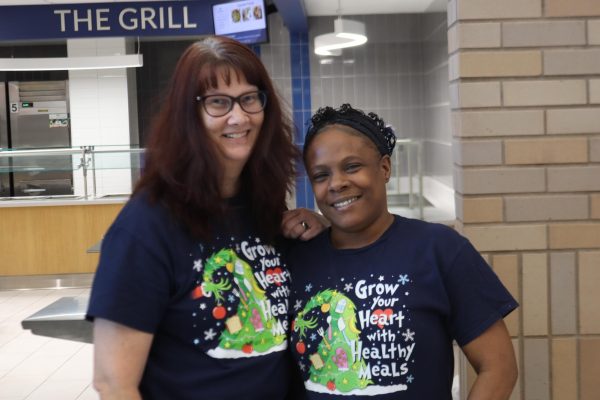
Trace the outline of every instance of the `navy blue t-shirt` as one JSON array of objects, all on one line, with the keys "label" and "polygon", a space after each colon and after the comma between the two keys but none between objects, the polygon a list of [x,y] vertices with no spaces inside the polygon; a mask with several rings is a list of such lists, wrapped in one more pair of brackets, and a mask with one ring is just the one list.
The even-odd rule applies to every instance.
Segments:
[{"label": "navy blue t-shirt", "polygon": [[480,335],[496,321],[504,317],[518,305],[490,268],[466,239],[446,226],[395,216],[394,222],[376,242],[363,248],[338,250],[331,245],[329,231],[325,231],[311,241],[293,245],[288,258],[293,277],[290,311],[292,315],[291,349],[307,390],[306,397],[310,399],[331,399],[336,395],[353,398],[376,399],[450,400],[453,375],[453,339],[462,347]]},{"label": "navy blue t-shirt", "polygon": [[155,335],[140,386],[143,399],[283,399],[288,389],[290,364],[287,350],[289,273],[278,250],[258,236],[252,228],[247,208],[238,200],[231,203],[232,210],[225,220],[215,221],[214,242],[204,243],[194,240],[162,205],[149,203],[145,195],[138,195],[128,202],[103,239],[100,261],[94,280],[87,318],[103,318]]}]

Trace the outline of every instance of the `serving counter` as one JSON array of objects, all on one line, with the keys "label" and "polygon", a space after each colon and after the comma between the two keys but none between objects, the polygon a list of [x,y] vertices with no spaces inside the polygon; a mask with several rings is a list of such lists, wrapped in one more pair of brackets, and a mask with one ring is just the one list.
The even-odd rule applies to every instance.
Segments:
[{"label": "serving counter", "polygon": [[[71,148],[37,149],[0,149],[0,276],[68,274],[75,273],[94,273],[98,260],[98,254],[86,251],[100,240],[129,197],[133,185],[139,176],[143,159],[143,149],[121,146],[83,146]],[[60,180],[60,187],[52,177],[60,173],[68,178]]]},{"label": "serving counter", "polygon": [[87,200],[83,199],[65,200],[52,199],[44,200],[22,200],[0,201],[0,230],[2,237],[0,241],[0,274],[5,276],[10,275],[38,275],[84,273],[94,273],[98,260],[98,254],[86,252],[88,249],[100,240],[126,201],[127,197],[120,198]]}]

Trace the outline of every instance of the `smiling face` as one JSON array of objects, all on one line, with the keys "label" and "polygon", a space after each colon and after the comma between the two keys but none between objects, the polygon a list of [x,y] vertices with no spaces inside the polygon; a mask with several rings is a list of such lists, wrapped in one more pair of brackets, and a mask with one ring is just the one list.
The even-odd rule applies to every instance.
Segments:
[{"label": "smiling face", "polygon": [[306,153],[306,167],[319,208],[326,218],[331,221],[332,243],[339,248],[356,248],[365,246],[377,240],[392,223],[394,217],[388,212],[385,183],[389,180],[391,169],[390,156],[381,156],[371,141],[359,132],[355,132],[349,127],[332,125],[319,132],[310,143]]},{"label": "smiling face", "polygon": [[[217,117],[210,116],[199,102],[198,110],[208,135],[217,146],[221,160],[226,176],[239,175],[251,154],[261,129],[264,118],[264,111],[252,114],[244,111],[239,103],[235,102],[232,110],[223,116]],[[228,74],[231,78],[229,86],[221,74],[217,74],[218,79],[216,87],[208,89],[202,96],[216,95],[220,94],[237,97],[243,94],[260,90],[256,86],[248,83],[245,77],[231,69]]]}]

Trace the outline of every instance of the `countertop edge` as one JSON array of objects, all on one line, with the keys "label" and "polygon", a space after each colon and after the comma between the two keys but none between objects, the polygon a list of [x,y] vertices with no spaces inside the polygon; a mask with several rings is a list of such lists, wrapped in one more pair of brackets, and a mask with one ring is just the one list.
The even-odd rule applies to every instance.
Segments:
[{"label": "countertop edge", "polygon": [[50,199],[28,200],[0,200],[0,208],[12,208],[19,207],[23,208],[30,207],[44,207],[67,206],[104,205],[117,204],[123,204],[128,201],[129,197],[124,195],[123,197],[118,197],[90,199]]}]

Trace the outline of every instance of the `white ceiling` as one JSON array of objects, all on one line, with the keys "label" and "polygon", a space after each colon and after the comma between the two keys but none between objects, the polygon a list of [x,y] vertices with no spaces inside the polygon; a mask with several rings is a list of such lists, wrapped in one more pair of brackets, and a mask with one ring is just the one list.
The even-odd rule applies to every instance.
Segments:
[{"label": "white ceiling", "polygon": [[384,14],[409,13],[418,13],[440,11],[446,11],[447,4],[447,0],[303,0],[305,5],[306,11],[308,16],[319,16],[338,15],[338,8],[341,8],[341,15],[347,15]]},{"label": "white ceiling", "polygon": [[[446,11],[447,0],[303,0],[305,7],[308,16],[315,16],[338,15],[338,2],[341,7],[341,15],[347,15],[381,14],[402,13],[418,13],[436,11]],[[92,3],[115,2],[120,0],[0,0],[0,6],[19,5],[48,4],[83,3]],[[160,1],[158,0],[127,0],[130,1]]]}]

